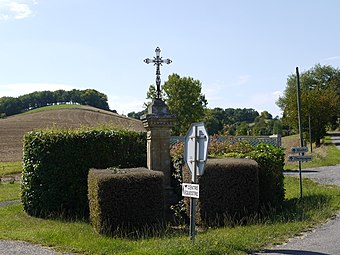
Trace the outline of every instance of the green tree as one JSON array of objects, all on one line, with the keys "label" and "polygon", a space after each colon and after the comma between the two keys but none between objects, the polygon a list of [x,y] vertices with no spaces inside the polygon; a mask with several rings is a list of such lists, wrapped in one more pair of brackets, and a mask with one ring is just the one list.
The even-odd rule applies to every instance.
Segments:
[{"label": "green tree", "polygon": [[107,96],[105,94],[101,93],[96,90],[92,89],[87,89],[83,91],[82,92],[80,96],[81,102],[81,103],[87,105],[88,105],[102,109],[107,110],[109,110],[109,106],[107,102],[108,100]]},{"label": "green tree", "polygon": [[168,80],[164,84],[163,88],[166,96],[166,102],[168,106],[171,113],[175,114],[177,119],[177,123],[173,130],[173,135],[185,135],[192,122],[202,121],[204,117],[204,111],[206,107],[207,103],[205,96],[201,93],[202,87],[201,82],[190,77],[185,77],[181,78],[178,74],[169,75]]},{"label": "green tree", "polygon": [[0,99],[0,114],[3,116],[8,116],[20,113],[22,112],[22,105],[21,101],[17,98],[11,97],[3,97],[1,98]]},{"label": "green tree", "polygon": [[209,134],[209,135],[218,134],[218,133],[223,131],[224,125],[224,110],[220,108],[216,108],[212,109],[206,109],[205,111],[204,118],[204,122],[206,127]]},{"label": "green tree", "polygon": [[[339,117],[340,108],[339,97],[340,78],[339,80],[340,70],[328,65],[324,66],[317,64],[313,68],[301,73],[300,77],[301,91],[301,106],[303,131],[307,134],[309,117],[311,118],[312,137],[312,141],[315,142],[317,147],[320,146],[320,141],[326,132],[327,125],[331,123],[334,119]],[[287,85],[283,96],[279,98],[277,105],[283,110],[283,121],[296,130],[298,130],[297,91],[296,86],[297,88],[296,74],[292,73],[287,80]]]},{"label": "green tree", "polygon": [[137,112],[134,111],[127,114],[128,117],[140,120],[140,117],[146,113],[147,111],[145,110],[141,110],[143,111]]},{"label": "green tree", "polygon": [[253,128],[253,135],[258,136],[264,135],[268,135],[268,127],[264,117],[262,116],[258,116],[255,120],[255,124]]},{"label": "green tree", "polygon": [[[195,122],[201,121],[204,119],[204,115],[207,103],[205,96],[201,93],[202,87],[201,82],[190,77],[181,77],[177,74],[172,74],[168,76],[168,80],[165,82],[161,92],[161,97],[167,104],[171,113],[176,115],[177,124],[173,127],[172,132],[173,135],[185,135],[191,124]],[[147,94],[147,98],[155,98],[155,86],[151,85]]]},{"label": "green tree", "polygon": [[237,127],[236,131],[236,135],[240,136],[244,136],[248,135],[249,127],[247,123],[245,122],[241,122]]},{"label": "green tree", "polygon": [[273,134],[277,134],[282,135],[283,128],[282,125],[281,120],[275,119],[277,120],[273,120],[274,124],[273,122]]},{"label": "green tree", "polygon": [[262,111],[264,112],[261,112],[260,116],[264,118],[265,119],[269,119],[267,120],[272,119],[272,115],[267,111]]}]

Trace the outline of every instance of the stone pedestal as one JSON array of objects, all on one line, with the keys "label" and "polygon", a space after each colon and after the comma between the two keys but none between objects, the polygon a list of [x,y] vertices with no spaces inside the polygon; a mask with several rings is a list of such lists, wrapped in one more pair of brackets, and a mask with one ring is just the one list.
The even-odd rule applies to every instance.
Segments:
[{"label": "stone pedestal", "polygon": [[158,99],[154,99],[148,108],[148,113],[141,117],[143,124],[147,131],[147,165],[148,169],[153,170],[162,171],[164,174],[164,183],[165,189],[171,189],[171,182],[170,159],[170,129],[174,126],[175,122],[175,115],[170,114],[167,106],[164,101]]}]

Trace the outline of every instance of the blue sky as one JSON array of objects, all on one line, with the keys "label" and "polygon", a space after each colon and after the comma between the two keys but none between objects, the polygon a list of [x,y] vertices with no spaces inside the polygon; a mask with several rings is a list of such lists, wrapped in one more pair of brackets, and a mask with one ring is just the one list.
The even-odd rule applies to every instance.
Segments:
[{"label": "blue sky", "polygon": [[173,63],[161,67],[162,83],[166,80],[169,74],[176,73],[182,76],[189,76],[202,81],[202,91],[206,96],[209,108],[253,108],[259,111],[267,110],[274,116],[282,114],[274,102],[285,89],[287,77],[299,66],[300,70],[306,70],[318,63],[323,65],[328,64],[338,68],[340,64],[340,1],[328,0],[271,0],[258,1],[248,0],[215,0],[205,1],[199,0],[145,1],[87,0],[0,0],[0,96],[17,96],[35,91],[63,89],[80,89],[93,88],[108,95],[110,108],[124,114],[142,110],[149,84],[155,84],[155,67],[144,63],[143,59],[154,57],[157,45],[162,49],[161,56],[172,59]]}]

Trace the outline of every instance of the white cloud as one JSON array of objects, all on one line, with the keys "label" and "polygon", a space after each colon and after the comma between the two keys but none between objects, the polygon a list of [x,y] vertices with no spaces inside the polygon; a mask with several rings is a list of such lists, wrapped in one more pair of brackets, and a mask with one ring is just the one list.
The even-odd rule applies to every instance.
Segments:
[{"label": "white cloud", "polygon": [[33,15],[32,5],[36,5],[39,3],[35,0],[0,0],[0,20],[20,19],[24,19],[29,17]]},{"label": "white cloud", "polygon": [[0,85],[0,97],[7,96],[13,97],[17,97],[26,94],[36,91],[42,91],[46,90],[53,91],[61,89],[65,90],[80,89],[82,88],[75,88],[75,86],[68,85],[64,84],[60,84],[40,83],[26,83],[24,84],[14,84]]},{"label": "white cloud", "polygon": [[336,61],[340,60],[340,56],[332,56],[334,57],[329,57],[325,59],[324,60],[324,61],[329,62]]}]

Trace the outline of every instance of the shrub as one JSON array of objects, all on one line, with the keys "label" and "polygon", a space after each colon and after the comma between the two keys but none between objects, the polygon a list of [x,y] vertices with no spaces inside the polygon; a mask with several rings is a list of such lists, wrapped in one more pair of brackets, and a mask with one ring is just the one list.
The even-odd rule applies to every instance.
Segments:
[{"label": "shrub", "polygon": [[259,176],[260,198],[260,205],[265,206],[278,207],[282,205],[285,197],[284,180],[283,170],[284,166],[284,150],[275,146],[267,144],[258,144],[253,151],[248,154],[249,157],[257,162],[259,166]]},{"label": "shrub", "polygon": [[215,157],[219,157],[224,156],[229,153],[235,153],[244,154],[249,152],[253,150],[253,146],[250,144],[244,141],[238,141],[236,140],[232,137],[228,137],[228,139],[221,139],[219,136],[215,135],[210,137],[210,139],[208,151],[209,155]]},{"label": "shrub", "polygon": [[146,166],[146,134],[129,131],[117,130],[101,128],[102,129],[82,130],[54,130],[34,131],[29,133],[24,136],[23,145],[23,169],[22,192],[22,200],[25,211],[31,215],[41,217],[88,217],[87,180],[88,172],[91,167],[100,168],[105,168],[113,166],[130,167]]},{"label": "shrub", "polygon": [[152,171],[145,168],[138,168],[135,169],[101,170],[91,169],[89,173],[88,182],[88,192],[90,211],[90,218],[93,226],[99,234],[111,235],[120,234],[127,235],[138,232],[160,223],[163,221],[164,204],[163,173],[156,171]]},{"label": "shrub", "polygon": [[[207,160],[204,174],[197,179],[200,185],[200,197],[197,202],[196,219],[197,224],[207,226],[224,225],[226,220],[240,220],[249,215],[257,212],[259,207],[259,198],[258,165],[255,161],[247,159],[238,159],[225,158],[221,159],[211,159]],[[185,182],[190,182],[191,176],[187,167],[184,167],[184,178]],[[187,209],[189,206],[188,199],[186,199]]]},{"label": "shrub", "polygon": [[[212,142],[209,143],[209,152],[214,152],[208,156],[228,157],[241,158],[249,158],[255,160],[259,166],[259,190],[260,206],[280,207],[283,203],[285,194],[284,183],[284,177],[283,172],[284,168],[284,150],[269,144],[260,144],[256,146],[253,146],[243,141],[232,144],[228,142],[219,142],[216,137],[211,139]],[[182,167],[184,164],[182,151],[175,147],[176,148],[171,148],[172,154],[171,152],[174,174],[180,184],[182,181]],[[215,149],[211,150],[211,145]]]}]

